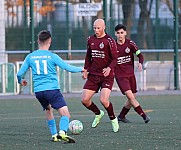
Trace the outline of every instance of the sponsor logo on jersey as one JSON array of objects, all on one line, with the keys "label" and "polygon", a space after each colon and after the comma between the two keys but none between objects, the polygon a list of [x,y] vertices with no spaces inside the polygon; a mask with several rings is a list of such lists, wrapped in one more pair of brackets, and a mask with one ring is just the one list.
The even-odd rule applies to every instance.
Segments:
[{"label": "sponsor logo on jersey", "polygon": [[129,53],[130,51],[131,50],[127,47],[125,50],[126,53]]},{"label": "sponsor logo on jersey", "polygon": [[104,43],[103,42],[98,46],[102,49],[104,48]]},{"label": "sponsor logo on jersey", "polygon": [[106,58],[105,57],[104,51],[94,50],[93,49],[91,55],[92,53],[92,57],[102,58]]},{"label": "sponsor logo on jersey", "polygon": [[119,64],[121,64],[126,63],[131,61],[131,59],[130,55],[128,56],[118,57],[117,62]]}]

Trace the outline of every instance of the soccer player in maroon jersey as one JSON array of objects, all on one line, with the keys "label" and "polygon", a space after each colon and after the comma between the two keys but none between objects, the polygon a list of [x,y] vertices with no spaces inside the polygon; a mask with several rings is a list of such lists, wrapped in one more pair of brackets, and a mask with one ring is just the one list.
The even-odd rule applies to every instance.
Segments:
[{"label": "soccer player in maroon jersey", "polygon": [[82,99],[82,104],[88,109],[95,113],[95,118],[92,124],[92,128],[96,128],[104,114],[104,112],[98,108],[95,104],[91,99],[95,93],[97,93],[101,88],[100,97],[100,101],[106,110],[111,121],[112,125],[113,132],[117,132],[119,130],[119,126],[117,117],[115,116],[112,104],[109,100],[109,98],[112,88],[114,81],[114,73],[113,68],[116,66],[117,62],[117,47],[114,39],[108,35],[105,31],[105,23],[103,19],[98,19],[94,21],[93,27],[95,34],[89,37],[87,41],[87,53],[85,58],[84,71],[82,77],[87,80],[83,88]]},{"label": "soccer player in maroon jersey", "polygon": [[127,96],[127,100],[125,103],[123,108],[118,117],[118,121],[121,121],[125,123],[129,123],[130,121],[125,117],[126,115],[129,111],[132,106],[136,112],[142,117],[145,123],[147,123],[151,120],[150,119],[145,113],[141,107],[139,103],[136,99],[136,92],[137,92],[136,88],[137,88],[135,75],[134,72],[134,55],[135,53],[139,60],[138,69],[140,71],[142,71],[142,66],[144,59],[143,54],[142,56],[141,52],[135,43],[129,39],[126,38],[126,34],[127,34],[125,25],[119,24],[115,27],[115,34],[117,38],[116,42],[117,46],[118,54],[117,64],[114,69],[115,71],[115,77],[118,85],[122,93]]}]

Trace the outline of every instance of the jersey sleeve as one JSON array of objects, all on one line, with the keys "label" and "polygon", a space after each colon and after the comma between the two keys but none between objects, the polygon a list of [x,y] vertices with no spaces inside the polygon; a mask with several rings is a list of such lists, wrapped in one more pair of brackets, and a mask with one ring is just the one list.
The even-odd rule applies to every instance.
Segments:
[{"label": "jersey sleeve", "polygon": [[143,64],[144,58],[142,54],[141,53],[141,52],[136,44],[132,41],[130,41],[131,48],[133,51],[133,53],[135,53],[139,60],[139,63]]},{"label": "jersey sleeve", "polygon": [[115,40],[111,38],[108,38],[108,40],[110,47],[111,53],[112,61],[109,66],[112,70],[117,64],[117,57],[118,59],[117,46]]},{"label": "jersey sleeve", "polygon": [[53,57],[54,60],[56,65],[60,67],[61,69],[74,73],[81,72],[83,69],[81,67],[77,67],[69,64],[67,63],[61,58],[56,54],[54,54]]},{"label": "jersey sleeve", "polygon": [[85,59],[84,68],[85,69],[87,70],[91,62],[91,50],[89,44],[89,42],[90,36],[87,41],[87,51]]},{"label": "jersey sleeve", "polygon": [[28,70],[30,65],[29,64],[29,59],[30,55],[28,55],[25,59],[23,63],[20,68],[20,69],[17,74],[18,83],[21,83],[22,79],[24,75],[27,71]]},{"label": "jersey sleeve", "polygon": [[144,60],[144,58],[142,54],[140,52],[137,56],[139,60],[139,63],[143,64]]}]

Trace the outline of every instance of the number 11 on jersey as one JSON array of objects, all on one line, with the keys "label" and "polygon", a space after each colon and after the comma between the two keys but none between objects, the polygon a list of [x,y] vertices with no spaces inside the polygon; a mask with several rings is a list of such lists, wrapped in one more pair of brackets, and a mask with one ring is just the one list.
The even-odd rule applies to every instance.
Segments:
[{"label": "number 11 on jersey", "polygon": [[47,67],[47,60],[38,61],[40,60],[35,60],[36,67],[37,73],[38,74],[40,74],[40,63],[44,64],[43,65],[43,72],[44,74],[48,74]]}]

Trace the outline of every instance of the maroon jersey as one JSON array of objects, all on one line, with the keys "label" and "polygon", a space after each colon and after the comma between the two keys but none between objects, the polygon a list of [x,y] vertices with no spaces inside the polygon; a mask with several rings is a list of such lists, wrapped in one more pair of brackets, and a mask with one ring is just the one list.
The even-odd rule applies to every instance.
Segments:
[{"label": "maroon jersey", "polygon": [[87,53],[86,55],[84,69],[87,69],[89,73],[95,75],[100,76],[104,76],[102,72],[104,68],[110,67],[111,69],[109,76],[113,76],[114,74],[114,70],[112,69],[116,66],[117,62],[117,48],[115,40],[107,34],[102,38],[98,38],[94,35],[89,37],[87,43]]},{"label": "maroon jersey", "polygon": [[136,54],[139,59],[139,62],[142,63],[143,63],[143,56],[137,46],[134,42],[128,39],[126,39],[124,44],[121,45],[116,42],[117,44],[118,55],[117,64],[114,69],[115,69],[115,76],[116,78],[120,77],[124,77],[133,76],[134,74],[134,54]]}]

